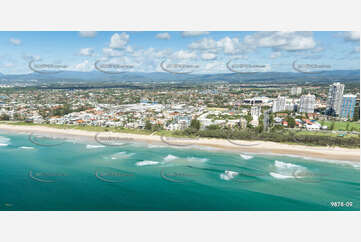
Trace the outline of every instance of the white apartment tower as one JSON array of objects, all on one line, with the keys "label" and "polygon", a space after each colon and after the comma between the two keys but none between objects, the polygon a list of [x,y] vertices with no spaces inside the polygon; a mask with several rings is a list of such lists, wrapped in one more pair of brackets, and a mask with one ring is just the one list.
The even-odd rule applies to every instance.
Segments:
[{"label": "white apartment tower", "polygon": [[327,102],[326,111],[328,115],[339,115],[341,111],[341,105],[343,97],[344,88],[344,84],[341,84],[340,82],[336,82],[331,85],[330,85],[329,89]]},{"label": "white apartment tower", "polygon": [[297,95],[301,95],[302,91],[302,88],[300,87],[292,87],[291,90],[291,95],[294,95],[292,96]]},{"label": "white apartment tower", "polygon": [[302,95],[300,99],[300,103],[299,112],[302,113],[312,113],[314,112],[315,100],[315,96],[310,94],[306,95]]},{"label": "white apartment tower", "polygon": [[286,101],[286,97],[278,96],[279,97],[275,100],[274,100],[272,108],[272,112],[277,112],[284,111],[285,109]]}]

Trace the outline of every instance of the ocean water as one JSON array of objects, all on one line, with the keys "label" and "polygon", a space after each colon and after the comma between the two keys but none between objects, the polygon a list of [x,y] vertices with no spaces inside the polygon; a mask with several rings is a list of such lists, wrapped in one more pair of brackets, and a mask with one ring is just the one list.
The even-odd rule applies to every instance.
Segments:
[{"label": "ocean water", "polygon": [[95,142],[61,141],[43,138],[42,142],[53,145],[44,146],[30,141],[27,135],[0,132],[0,210],[5,211],[41,210],[74,211],[112,210],[127,211],[148,211],[161,210],[182,211],[186,210],[197,211],[211,210],[232,211],[305,211],[316,210],[347,211],[360,210],[360,170],[359,163],[322,161],[289,156],[256,155],[243,152],[227,152],[214,149],[199,149],[140,143],[126,143],[121,146],[104,146]]}]

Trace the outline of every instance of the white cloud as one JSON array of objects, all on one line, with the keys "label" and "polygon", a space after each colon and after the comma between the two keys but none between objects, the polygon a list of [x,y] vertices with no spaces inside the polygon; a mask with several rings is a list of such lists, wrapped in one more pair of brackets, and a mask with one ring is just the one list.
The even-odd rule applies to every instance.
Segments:
[{"label": "white cloud", "polygon": [[192,52],[184,50],[180,50],[173,53],[172,57],[176,59],[191,59],[196,58],[197,55],[196,54],[194,51]]},{"label": "white cloud", "polygon": [[217,42],[217,47],[222,49],[225,54],[235,54],[239,53],[243,51],[242,47],[243,47],[241,43],[238,38],[234,38],[226,37],[222,39],[218,41]]},{"label": "white cloud", "polygon": [[112,49],[113,48],[103,48],[103,51],[104,55],[112,57],[121,56],[124,54],[121,51]]},{"label": "white cloud", "polygon": [[120,49],[125,48],[129,40],[129,36],[130,37],[127,33],[124,32],[120,34],[117,33],[113,34],[110,40],[109,48]]},{"label": "white cloud", "polygon": [[316,43],[313,37],[312,32],[303,32],[283,31],[278,32],[260,32],[253,34],[245,36],[244,40],[245,44],[246,44],[252,47],[258,47],[273,48],[279,50],[293,51],[302,50],[307,50],[312,49],[316,47]]},{"label": "white cloud", "polygon": [[236,54],[245,51],[244,46],[240,41],[238,38],[235,38],[225,37],[222,39],[217,41],[212,39],[213,38],[204,38],[198,41],[192,43],[188,46],[191,50],[192,49],[210,52],[222,51],[225,54]]},{"label": "white cloud", "polygon": [[166,33],[160,33],[156,35],[156,38],[161,39],[165,39],[169,40],[171,37],[169,33],[165,32]]},{"label": "white cloud", "polygon": [[84,48],[80,50],[79,53],[81,56],[92,56],[94,52],[95,51],[91,48]]},{"label": "white cloud", "polygon": [[21,44],[21,40],[19,39],[14,38],[10,38],[9,42],[10,41],[13,45],[20,45]]},{"label": "white cloud", "polygon": [[345,40],[348,41],[360,41],[360,32],[356,31],[347,31],[349,32],[344,32],[344,34],[343,35]]},{"label": "white cloud", "polygon": [[130,53],[134,51],[132,47],[129,45],[125,47],[125,51]]},{"label": "white cloud", "polygon": [[216,59],[216,54],[207,52],[202,54],[201,53],[201,58],[204,60],[212,60]]},{"label": "white cloud", "polygon": [[217,46],[217,42],[211,38],[204,38],[200,40],[195,42],[192,42],[189,46],[190,49],[209,50],[215,50]]},{"label": "white cloud", "polygon": [[82,37],[89,38],[95,37],[97,33],[96,31],[79,31],[79,35]]},{"label": "white cloud", "polygon": [[93,67],[88,60],[86,60],[81,63],[77,64],[74,66],[74,70],[79,71],[89,71],[93,69]]},{"label": "white cloud", "polygon": [[181,33],[182,37],[191,37],[196,36],[207,35],[210,33],[207,31],[185,31]]},{"label": "white cloud", "polygon": [[204,38],[198,41],[191,43],[188,47],[191,49],[204,51],[211,52],[221,51],[225,54],[237,54],[242,52],[245,51],[244,46],[240,41],[238,38],[236,38],[224,37],[224,38],[217,41],[211,38]]}]

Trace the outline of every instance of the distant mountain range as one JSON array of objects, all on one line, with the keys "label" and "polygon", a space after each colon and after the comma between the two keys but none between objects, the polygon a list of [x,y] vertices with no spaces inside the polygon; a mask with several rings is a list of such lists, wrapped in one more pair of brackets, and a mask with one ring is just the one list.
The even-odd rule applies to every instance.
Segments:
[{"label": "distant mountain range", "polygon": [[116,74],[109,74],[97,71],[86,72],[66,71],[54,74],[31,73],[27,74],[15,74],[9,75],[0,73],[0,83],[17,81],[20,82],[28,82],[32,80],[36,80],[42,83],[75,82],[77,83],[92,82],[168,82],[172,81],[193,82],[200,82],[205,81],[209,82],[216,81],[239,82],[246,82],[259,81],[263,82],[280,81],[307,81],[311,82],[316,81],[332,81],[337,80],[359,82],[360,80],[360,70],[336,70],[332,71],[327,71],[317,74],[311,74],[296,72],[262,72],[249,74],[231,73],[207,74],[175,74],[164,72],[155,72],[149,73],[135,72],[131,72]]}]

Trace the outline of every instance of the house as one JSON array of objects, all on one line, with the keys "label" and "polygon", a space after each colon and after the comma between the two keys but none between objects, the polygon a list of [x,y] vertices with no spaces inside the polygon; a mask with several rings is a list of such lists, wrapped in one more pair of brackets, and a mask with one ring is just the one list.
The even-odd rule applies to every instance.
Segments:
[{"label": "house", "polygon": [[319,131],[320,130],[320,126],[316,124],[310,124],[312,125],[308,124],[306,126],[306,130],[309,131]]}]

